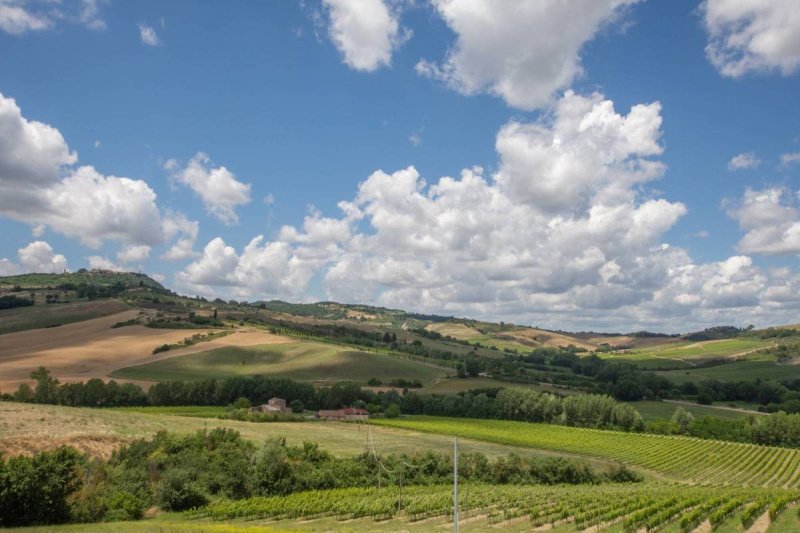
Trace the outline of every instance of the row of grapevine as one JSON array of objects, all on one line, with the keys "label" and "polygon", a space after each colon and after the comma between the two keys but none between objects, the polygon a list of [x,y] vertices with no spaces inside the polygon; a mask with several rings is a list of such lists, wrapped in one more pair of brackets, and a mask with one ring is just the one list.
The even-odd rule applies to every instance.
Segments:
[{"label": "row of grapevine", "polygon": [[387,419],[375,420],[375,424],[450,435],[510,445],[536,448],[612,459],[653,471],[677,480],[708,484],[796,488],[800,487],[800,450],[747,444],[706,440],[688,437],[643,434],[498,420],[477,420],[422,416],[391,420]]},{"label": "row of grapevine", "polygon": [[[746,528],[759,516],[768,511],[774,520],[790,503],[800,500],[800,491],[781,489],[693,486],[657,483],[628,484],[536,486],[492,485],[469,485],[467,490],[461,491],[459,504],[464,516],[485,516],[490,523],[519,519],[528,519],[533,527],[570,522],[582,529],[620,524],[623,531],[654,531],[672,523],[679,524],[681,531],[690,531],[707,519],[714,528],[738,514],[739,519]],[[267,497],[217,502],[191,513],[192,517],[219,520],[243,519],[252,520],[312,519],[331,517],[342,520],[370,518],[374,520],[402,520],[411,527],[416,522],[438,517],[452,521],[452,486],[415,486],[407,487],[337,489],[297,493],[282,497]]]}]

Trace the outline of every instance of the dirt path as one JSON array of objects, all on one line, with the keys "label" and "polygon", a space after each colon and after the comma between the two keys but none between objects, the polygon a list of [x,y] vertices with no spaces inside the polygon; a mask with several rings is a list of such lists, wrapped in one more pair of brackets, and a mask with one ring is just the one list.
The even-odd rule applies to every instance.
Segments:
[{"label": "dirt path", "polygon": [[724,406],[718,406],[714,405],[710,406],[701,406],[696,403],[683,400],[666,400],[665,398],[664,402],[692,407],[707,407],[715,409],[737,412],[748,414],[759,415],[765,415],[769,414],[756,411],[740,408]]},{"label": "dirt path", "polygon": [[758,518],[747,531],[747,533],[765,533],[769,529],[771,522],[769,512],[766,512]]},{"label": "dirt path", "polygon": [[695,367],[696,365],[690,361],[678,358],[674,358],[662,356],[654,355],[653,354],[653,358],[666,360],[678,362],[686,364],[692,367]]}]

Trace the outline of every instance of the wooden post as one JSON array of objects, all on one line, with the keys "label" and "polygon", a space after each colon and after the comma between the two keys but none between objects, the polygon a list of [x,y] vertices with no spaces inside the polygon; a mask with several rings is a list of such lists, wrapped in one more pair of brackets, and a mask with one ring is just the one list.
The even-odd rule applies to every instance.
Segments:
[{"label": "wooden post", "polygon": [[458,499],[458,455],[457,438],[454,438],[454,533],[458,533],[459,529],[458,522],[458,512],[459,508]]}]

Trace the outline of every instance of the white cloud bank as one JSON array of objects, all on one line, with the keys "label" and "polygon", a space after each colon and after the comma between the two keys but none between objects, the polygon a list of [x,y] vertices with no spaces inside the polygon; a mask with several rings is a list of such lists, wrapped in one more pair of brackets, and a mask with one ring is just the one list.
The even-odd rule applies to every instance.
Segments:
[{"label": "white cloud bank", "polygon": [[25,118],[15,100],[0,94],[0,215],[31,224],[36,235],[42,235],[46,228],[80,241],[89,247],[98,248],[107,240],[120,242],[126,249],[121,252],[123,257],[143,257],[143,249],[162,244],[173,237],[189,238],[193,244],[198,228],[184,219],[179,225],[174,223],[175,214],[163,215],[157,203],[157,195],[146,182],[125,177],[103,175],[91,166],[74,167],[79,157],[68,146],[60,132],[52,126]]},{"label": "white cloud bank", "polygon": [[4,1],[0,2],[0,29],[12,35],[21,35],[28,32],[48,29],[52,26],[52,22],[47,16],[29,11],[20,3],[14,2]]},{"label": "white cloud bank", "polygon": [[350,68],[361,71],[375,71],[381,67],[390,65],[393,51],[404,42],[407,37],[406,33],[401,32],[397,16],[384,0],[322,0],[328,12],[330,38],[343,57],[344,61]]},{"label": "white cloud bank", "polygon": [[706,0],[701,7],[709,40],[706,50],[709,59],[722,75],[737,78],[749,73],[777,71],[784,75],[789,75],[800,69],[800,7],[796,0]]},{"label": "white cloud bank", "polygon": [[660,104],[636,105],[623,115],[599,94],[581,96],[568,92],[546,118],[534,123],[509,122],[497,133],[498,170],[488,177],[481,168],[466,168],[458,178],[444,177],[428,185],[413,166],[390,173],[378,170],[361,183],[354,199],[339,204],[342,216],[329,218],[313,211],[299,228],[285,225],[271,242],[258,235],[240,253],[218,237],[207,244],[201,257],[175,276],[182,290],[210,295],[223,294],[252,300],[261,297],[302,298],[319,283],[327,298],[343,301],[357,301],[423,311],[521,321],[543,325],[621,329],[646,326],[670,329],[731,321],[739,323],[745,315],[754,322],[779,320],[800,303],[800,299],[785,297],[800,281],[795,273],[762,271],[745,255],[716,262],[696,265],[685,250],[662,243],[664,235],[687,210],[682,204],[648,196],[641,186],[661,176],[666,167],[655,158],[662,152]]},{"label": "white cloud bank", "polygon": [[423,60],[416,66],[419,73],[439,79],[463,94],[486,92],[500,97],[510,106],[528,110],[543,106],[549,102],[558,91],[567,87],[582,73],[580,54],[582,47],[595,36],[600,29],[617,19],[624,7],[635,3],[639,0],[566,0],[547,2],[533,2],[525,0],[431,0],[436,10],[456,35],[456,41],[441,65]]},{"label": "white cloud bank", "polygon": [[791,191],[781,188],[769,188],[762,190],[755,190],[748,188],[739,204],[729,206],[728,212],[730,216],[737,220],[740,226],[746,233],[738,245],[739,250],[744,253],[777,255],[782,254],[800,254],[800,212],[795,198],[800,198],[800,190],[794,196]]},{"label": "white cloud bank", "polygon": [[0,259],[0,275],[13,275],[27,272],[44,273],[60,273],[68,269],[67,261],[64,255],[54,253],[53,249],[47,242],[41,241],[35,241],[30,243],[26,246],[17,250],[18,264],[6,258]]},{"label": "white cloud bank", "polygon": [[94,30],[102,30],[106,28],[106,24],[100,14],[97,0],[83,0],[64,5],[50,0],[0,0],[0,31],[17,36],[32,32],[48,30],[56,27],[59,22],[66,22],[79,24]]}]

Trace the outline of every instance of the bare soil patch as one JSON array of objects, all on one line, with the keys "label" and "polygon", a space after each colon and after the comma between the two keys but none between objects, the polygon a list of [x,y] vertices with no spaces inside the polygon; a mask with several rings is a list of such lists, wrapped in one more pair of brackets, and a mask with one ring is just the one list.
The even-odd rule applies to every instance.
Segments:
[{"label": "bare soil patch", "polygon": [[29,373],[41,365],[51,370],[52,374],[63,382],[82,381],[95,377],[107,379],[109,373],[119,368],[226,346],[247,346],[288,342],[293,340],[260,330],[250,329],[236,330],[233,334],[207,342],[203,342],[184,348],[153,354],[153,349],[163,344],[174,344],[195,333],[206,333],[211,330],[159,329],[136,325],[112,329],[113,324],[135,318],[139,311],[131,310],[105,317],[52,328],[39,329],[7,334],[0,337],[0,390],[9,391],[15,389],[21,382],[30,382]]},{"label": "bare soil patch", "polygon": [[542,346],[559,347],[564,347],[571,345],[589,350],[593,350],[597,347],[590,343],[574,337],[533,328],[521,328],[510,331],[506,331],[502,334],[525,344],[529,343],[532,341]]}]

